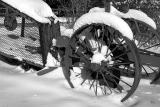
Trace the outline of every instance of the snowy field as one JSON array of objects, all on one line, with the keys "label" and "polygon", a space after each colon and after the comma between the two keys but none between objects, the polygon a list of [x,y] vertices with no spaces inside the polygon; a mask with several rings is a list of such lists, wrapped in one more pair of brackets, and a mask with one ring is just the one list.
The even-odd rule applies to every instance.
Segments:
[{"label": "snowy field", "polygon": [[79,89],[70,89],[66,81],[63,76],[61,69],[58,69],[46,75],[39,77],[34,73],[24,73],[19,69],[17,69],[17,66],[12,66],[7,64],[3,62],[0,62],[0,82],[1,80],[0,87],[0,107],[107,107],[159,107],[160,103],[160,86],[158,85],[151,85],[149,84],[150,80],[142,80],[136,92],[132,97],[131,99],[124,103],[120,103],[119,99],[122,95],[115,95],[100,97],[96,97],[89,94],[89,92]]},{"label": "snowy field", "polygon": [[[52,72],[40,77],[37,76],[35,72],[28,73],[24,73],[22,69],[20,69],[16,66],[9,65],[5,63],[0,61],[0,107],[159,107],[160,103],[160,85],[150,85],[150,80],[142,80],[138,88],[133,96],[124,103],[120,102],[120,98],[124,95],[122,94],[113,94],[109,96],[105,96],[97,97],[92,95],[89,90],[82,90],[82,88],[78,88],[72,89],[68,86],[67,82],[64,78],[61,68],[59,68]],[[2,0],[15,7],[23,12],[29,16],[32,16],[36,20],[43,23],[50,23],[50,20],[46,18],[51,16],[57,19],[57,18],[52,12],[48,5],[42,2],[42,0],[37,0],[36,4],[31,0],[22,0],[25,2],[21,2],[21,0],[14,0],[14,2],[9,2],[12,0]],[[125,32],[130,30],[129,26],[124,23],[120,18],[110,15],[111,17],[106,13],[106,17],[103,18],[104,22],[98,20],[100,15],[105,16],[101,13],[96,14],[94,13],[90,13],[86,15],[85,20],[80,19],[76,24],[78,25],[73,28],[77,29],[83,25],[93,21],[96,22],[108,24],[113,27],[120,31],[124,36],[132,38],[132,32]],[[66,29],[61,27],[61,31],[63,29],[62,35],[69,36],[73,33],[73,29]],[[96,16],[97,14],[97,18],[92,20],[88,21],[93,15]],[[114,17],[118,23],[112,21]],[[121,24],[117,25],[121,20]],[[41,13],[36,14],[37,11]],[[19,3],[23,3],[20,6]],[[126,25],[122,28],[122,25]],[[110,19],[108,23],[108,18]]]}]

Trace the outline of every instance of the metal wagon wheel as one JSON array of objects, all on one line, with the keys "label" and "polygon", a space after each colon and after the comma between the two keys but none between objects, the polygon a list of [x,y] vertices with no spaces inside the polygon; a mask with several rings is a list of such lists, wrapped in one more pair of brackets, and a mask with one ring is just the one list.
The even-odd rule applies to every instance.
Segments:
[{"label": "metal wagon wheel", "polygon": [[[134,40],[136,44],[138,49],[139,49],[140,56],[142,60],[142,70],[144,74],[148,74],[146,76],[150,77],[148,76],[151,74],[157,74],[159,71],[158,72],[160,65],[159,66],[160,60],[160,56],[159,52],[160,46],[160,36],[155,29],[151,26],[143,22],[137,20],[131,19],[126,19],[126,20],[130,26],[134,34]],[[153,81],[155,81],[154,78]]]},{"label": "metal wagon wheel", "polygon": [[[139,83],[140,79],[141,70],[138,51],[134,43],[134,42],[123,36],[122,36],[120,32],[106,25],[102,24],[93,24],[89,25],[86,25],[77,30],[72,37],[66,50],[64,61],[64,74],[68,82],[73,89],[77,85],[78,87],[78,83],[83,87],[88,88],[97,95],[108,95],[114,92],[119,92],[117,93],[125,92],[124,96],[121,101],[124,101],[128,99],[135,91]],[[126,77],[120,73],[123,72],[128,72],[127,75],[131,77]],[[74,67],[79,67],[81,70],[78,71],[74,70]],[[69,72],[72,70],[74,72]],[[77,80],[79,79],[80,81]]]}]

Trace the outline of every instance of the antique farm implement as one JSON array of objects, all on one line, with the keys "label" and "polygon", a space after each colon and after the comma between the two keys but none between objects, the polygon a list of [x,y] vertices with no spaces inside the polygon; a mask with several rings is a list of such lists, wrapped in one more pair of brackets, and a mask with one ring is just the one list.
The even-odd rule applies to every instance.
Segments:
[{"label": "antique farm implement", "polygon": [[[73,26],[74,31],[70,39],[64,36],[61,36],[59,23],[54,15],[50,13],[46,15],[45,11],[51,11],[50,7],[46,3],[41,0],[37,0],[40,4],[36,9],[29,7],[29,12],[24,9],[23,4],[19,5],[20,4],[16,5],[16,2],[8,2],[12,0],[0,0],[0,3],[6,8],[5,15],[1,17],[0,22],[0,54],[6,57],[11,59],[15,59],[20,61],[26,65],[30,65],[38,67],[40,71],[36,74],[42,75],[52,70],[57,67],[62,67],[64,75],[70,86],[74,88],[78,83],[77,79],[80,80],[80,85],[88,88],[93,91],[97,95],[106,95],[110,94],[114,92],[119,93],[125,93],[121,101],[125,101],[134,93],[137,88],[141,78],[141,68],[147,72],[147,67],[155,72],[155,68],[159,68],[160,58],[160,54],[154,50],[160,46],[160,38],[156,31],[156,25],[154,25],[154,21],[145,15],[140,19],[133,17],[127,15],[127,13],[122,15],[109,12],[93,12],[87,13],[80,17],[75,23],[74,28]],[[59,62],[59,64],[55,64],[48,66],[48,55],[51,55],[55,61]],[[34,8],[35,3],[31,0],[23,0],[30,3]],[[134,14],[141,11],[130,10],[128,14]],[[143,21],[143,18],[151,21],[152,25]],[[75,68],[80,68],[80,70],[75,70]]]}]

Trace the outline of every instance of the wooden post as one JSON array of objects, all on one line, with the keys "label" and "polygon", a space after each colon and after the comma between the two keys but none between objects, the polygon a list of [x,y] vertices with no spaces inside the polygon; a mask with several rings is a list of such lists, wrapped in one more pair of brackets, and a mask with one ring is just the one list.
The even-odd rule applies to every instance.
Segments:
[{"label": "wooden post", "polygon": [[111,2],[111,0],[104,0],[104,4],[105,12],[110,12]]},{"label": "wooden post", "polygon": [[22,21],[21,24],[22,22],[21,29],[21,37],[24,37],[25,23],[25,19],[26,18],[22,17]]},{"label": "wooden post", "polygon": [[42,55],[43,65],[44,67],[47,61],[47,56],[49,51],[50,53],[50,49],[52,45],[52,41],[54,37],[55,39],[59,36],[61,35],[60,32],[60,26],[58,21],[55,25],[54,21],[52,21],[51,25],[47,24],[40,24],[39,28],[40,42]]}]

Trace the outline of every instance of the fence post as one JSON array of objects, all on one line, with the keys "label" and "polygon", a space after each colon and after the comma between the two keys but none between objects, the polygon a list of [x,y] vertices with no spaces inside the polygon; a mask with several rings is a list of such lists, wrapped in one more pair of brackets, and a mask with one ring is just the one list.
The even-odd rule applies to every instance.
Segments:
[{"label": "fence post", "polygon": [[52,21],[51,25],[49,24],[40,24],[39,29],[40,41],[41,49],[43,64],[44,67],[47,61],[47,56],[49,51],[50,53],[50,49],[52,45],[52,41],[54,37],[55,39],[59,36],[61,35],[60,32],[60,26],[58,21],[55,25],[54,21]]},{"label": "fence post", "polygon": [[24,33],[25,25],[25,19],[26,18],[22,17],[22,21],[21,30],[21,37],[24,37]]}]

